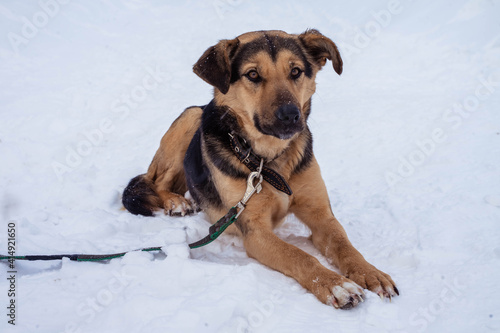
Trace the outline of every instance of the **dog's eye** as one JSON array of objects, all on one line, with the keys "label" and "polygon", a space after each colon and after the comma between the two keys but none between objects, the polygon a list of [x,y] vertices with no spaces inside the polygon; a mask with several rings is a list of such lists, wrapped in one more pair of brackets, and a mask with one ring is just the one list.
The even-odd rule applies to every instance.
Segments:
[{"label": "dog's eye", "polygon": [[302,70],[300,68],[296,67],[291,70],[291,74],[290,74],[292,78],[292,79],[296,80],[297,79],[301,76],[302,72]]},{"label": "dog's eye", "polygon": [[250,70],[246,75],[246,76],[250,81],[255,82],[259,82],[261,81],[261,77],[260,76],[256,70]]}]

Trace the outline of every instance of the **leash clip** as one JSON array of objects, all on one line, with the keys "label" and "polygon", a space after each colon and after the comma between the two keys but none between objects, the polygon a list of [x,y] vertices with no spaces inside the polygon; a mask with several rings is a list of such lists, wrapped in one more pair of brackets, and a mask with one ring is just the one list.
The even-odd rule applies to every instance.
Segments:
[{"label": "leash clip", "polygon": [[[247,180],[247,188],[243,197],[243,198],[240,202],[245,206],[248,201],[251,197],[252,197],[254,193],[258,193],[262,190],[262,186],[261,184],[263,180],[263,177],[257,172],[251,172]],[[254,185],[253,186],[254,181],[258,176],[258,182]]]},{"label": "leash clip", "polygon": [[[236,206],[239,210],[236,216],[236,220],[246,207],[246,204],[255,193],[259,193],[262,189],[262,185],[263,177],[261,173],[263,166],[263,159],[261,159],[260,166],[258,170],[250,173],[247,179],[247,187],[244,195],[242,199]],[[255,179],[257,179],[257,181],[254,186]]]}]

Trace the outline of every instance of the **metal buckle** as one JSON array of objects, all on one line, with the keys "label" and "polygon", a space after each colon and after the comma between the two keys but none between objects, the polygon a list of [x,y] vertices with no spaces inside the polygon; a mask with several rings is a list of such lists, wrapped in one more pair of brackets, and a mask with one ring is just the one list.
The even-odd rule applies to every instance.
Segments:
[{"label": "metal buckle", "polygon": [[[236,205],[239,209],[238,213],[236,214],[236,220],[246,207],[246,204],[255,193],[259,193],[262,189],[262,185],[263,177],[261,174],[263,166],[263,159],[262,159],[258,170],[250,173],[247,179],[247,187],[244,195],[241,201]],[[258,179],[256,184],[254,185],[255,179]]]}]

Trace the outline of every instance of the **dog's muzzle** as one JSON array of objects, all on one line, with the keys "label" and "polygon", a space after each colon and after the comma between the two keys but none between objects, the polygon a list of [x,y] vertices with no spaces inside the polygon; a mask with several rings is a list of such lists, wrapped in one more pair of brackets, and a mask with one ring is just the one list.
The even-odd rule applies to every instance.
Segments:
[{"label": "dog's muzzle", "polygon": [[293,137],[297,133],[304,129],[304,124],[300,110],[295,104],[284,104],[277,108],[274,114],[274,119],[268,123],[262,123],[257,115],[254,115],[254,124],[259,131],[264,134],[273,136],[283,140],[287,140]]},{"label": "dog's muzzle", "polygon": [[296,105],[292,104],[286,104],[281,106],[276,110],[275,115],[275,119],[274,130],[275,136],[281,139],[289,139],[295,134],[303,130],[304,128],[303,122],[301,118],[301,114],[300,110]]}]

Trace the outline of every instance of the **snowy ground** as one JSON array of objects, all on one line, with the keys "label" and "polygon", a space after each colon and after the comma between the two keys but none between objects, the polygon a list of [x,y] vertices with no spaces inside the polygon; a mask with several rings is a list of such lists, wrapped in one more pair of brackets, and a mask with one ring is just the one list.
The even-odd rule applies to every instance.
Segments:
[{"label": "snowy ground", "polygon": [[[426,332],[500,332],[500,182],[500,2],[491,0],[469,1],[318,1],[149,1],[105,2],[43,0],[39,1],[0,1],[0,215],[0,253],[6,253],[8,222],[16,225],[17,254],[88,253],[111,253],[152,246],[164,246],[167,254],[133,253],[108,263],[42,262],[16,262],[16,326],[8,325],[9,287],[6,262],[0,264],[0,332]],[[319,75],[310,123],[315,139],[315,152],[321,166],[335,212],[353,242],[369,261],[393,276],[402,295],[389,303],[368,292],[367,302],[350,311],[339,311],[321,304],[294,281],[248,258],[239,239],[225,235],[205,248],[189,251],[186,244],[205,236],[209,225],[202,214],[184,218],[134,216],[121,209],[120,194],[130,178],[146,170],[164,132],[184,107],[208,103],[212,89],[192,73],[190,68],[206,48],[224,38],[232,38],[246,31],[276,29],[298,33],[313,26],[338,43],[344,59],[344,74],[339,78],[328,65]],[[276,233],[324,261],[307,239],[310,232],[291,216]]]}]

